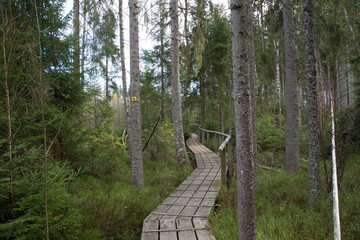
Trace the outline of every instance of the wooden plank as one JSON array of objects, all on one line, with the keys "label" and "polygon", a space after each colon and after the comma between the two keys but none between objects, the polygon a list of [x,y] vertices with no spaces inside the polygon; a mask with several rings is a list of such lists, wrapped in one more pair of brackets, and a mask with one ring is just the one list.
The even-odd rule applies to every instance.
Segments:
[{"label": "wooden plank", "polygon": [[[158,230],[159,228],[159,216],[150,214],[145,220],[143,224],[143,231],[150,230]],[[146,232],[141,234],[141,240],[158,240],[159,236],[159,233],[155,232]]]},{"label": "wooden plank", "polygon": [[179,214],[182,210],[184,207],[185,206],[179,206],[173,205],[173,207],[172,205],[166,213],[173,214]]},{"label": "wooden plank", "polygon": [[199,207],[191,206],[185,206],[183,210],[182,210],[180,214],[182,215],[186,215],[190,216],[194,215],[198,208]]},{"label": "wooden plank", "polygon": [[162,213],[166,213],[169,209],[171,206],[172,205],[165,205],[161,204],[153,211],[155,212]]},{"label": "wooden plank", "polygon": [[184,204],[185,205],[189,202],[190,198],[184,198],[182,197],[178,199],[175,203],[175,204],[179,205]]},{"label": "wooden plank", "polygon": [[[176,228],[176,224],[175,222],[176,216],[163,216],[160,220],[160,230],[175,230]],[[168,232],[160,232],[160,240],[175,240],[177,239],[177,235],[176,231],[170,231]]]},{"label": "wooden plank", "polygon": [[178,198],[179,197],[175,197],[169,196],[169,197],[165,199],[162,203],[165,204],[173,204]]},{"label": "wooden plank", "polygon": [[[200,240],[216,240],[215,236],[211,230],[212,229],[207,229],[209,230],[196,230],[197,239]],[[193,218],[193,223],[195,228],[210,228],[208,220],[203,218]]]},{"label": "wooden plank", "polygon": [[[176,220],[177,224],[177,228],[180,229],[189,229],[193,228],[193,223],[192,225],[191,217],[180,217]],[[196,232],[191,230],[189,231],[179,231],[178,234],[178,239],[181,240],[197,240],[195,233]]]},{"label": "wooden plank", "polygon": [[206,217],[210,215],[212,208],[212,206],[207,207],[203,206],[205,207],[199,207],[196,212],[195,215],[198,216],[204,216]]}]

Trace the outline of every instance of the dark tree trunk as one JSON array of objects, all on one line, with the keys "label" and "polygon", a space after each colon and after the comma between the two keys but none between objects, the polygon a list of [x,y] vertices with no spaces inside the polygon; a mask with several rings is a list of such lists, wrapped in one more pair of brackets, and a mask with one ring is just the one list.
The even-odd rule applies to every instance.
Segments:
[{"label": "dark tree trunk", "polygon": [[239,239],[256,239],[256,221],[255,198],[255,170],[254,168],[256,159],[254,158],[253,139],[252,101],[251,86],[254,75],[250,74],[252,61],[251,58],[251,36],[252,20],[251,16],[252,12],[251,5],[251,1],[247,0],[232,0],[231,5],[232,36],[233,62],[234,94],[235,114],[236,150],[238,193],[238,213]]},{"label": "dark tree trunk", "polygon": [[131,128],[129,138],[129,144],[131,160],[131,166],[132,172],[131,181],[132,185],[139,186],[143,186],[143,169],[142,150],[141,127],[140,97],[140,80],[139,57],[139,36],[138,17],[139,11],[138,0],[129,0],[129,7],[130,29],[130,69],[131,75],[130,80],[131,88],[130,86],[131,106],[130,108],[131,112]]},{"label": "dark tree trunk", "polygon": [[171,55],[172,59],[171,64],[172,91],[172,110],[174,133],[177,162],[182,163],[188,162],[183,130],[183,126],[181,106],[180,89],[179,66],[179,38],[178,11],[178,0],[171,0],[170,4],[171,18]]},{"label": "dark tree trunk", "polygon": [[299,105],[297,85],[297,78],[296,55],[294,29],[292,16],[293,8],[292,0],[283,0],[283,16],[284,34],[285,56],[285,86],[286,108],[286,150],[285,167],[285,171],[290,172],[296,172],[300,170],[299,163]]},{"label": "dark tree trunk", "polygon": [[316,65],[314,41],[313,31],[312,4],[312,0],[304,0],[303,8],[304,16],[305,41],[306,59],[306,76],[308,91],[307,95],[308,111],[308,121],[309,163],[310,165],[309,168],[310,185],[309,189],[310,201],[312,205],[317,202],[319,198],[320,186],[319,154],[319,126],[318,113],[317,90]]}]

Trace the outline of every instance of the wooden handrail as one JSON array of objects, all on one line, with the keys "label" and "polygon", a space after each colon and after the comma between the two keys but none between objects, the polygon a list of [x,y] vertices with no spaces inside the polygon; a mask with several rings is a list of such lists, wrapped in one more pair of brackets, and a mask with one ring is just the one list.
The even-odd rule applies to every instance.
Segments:
[{"label": "wooden handrail", "polygon": [[[226,153],[225,148],[226,146],[229,142],[232,136],[221,132],[213,131],[205,129],[202,128],[201,125],[196,124],[192,124],[189,126],[194,126],[198,128],[201,131],[208,133],[207,140],[208,148],[209,146],[209,133],[214,134],[215,138],[215,141],[217,141],[216,135],[222,136],[227,138],[220,144],[220,145],[218,149],[220,153],[221,163],[221,181],[223,185],[225,185],[227,181],[228,185],[227,183],[228,187],[231,181],[232,174],[230,172],[226,175]],[[232,162],[230,156],[228,156],[228,170],[232,172]],[[229,151],[228,155],[231,154],[231,147],[229,144]],[[217,143],[215,143],[215,147],[216,149],[217,148]],[[205,146],[205,141],[203,138],[203,143]],[[216,150],[214,151],[217,152]]]}]

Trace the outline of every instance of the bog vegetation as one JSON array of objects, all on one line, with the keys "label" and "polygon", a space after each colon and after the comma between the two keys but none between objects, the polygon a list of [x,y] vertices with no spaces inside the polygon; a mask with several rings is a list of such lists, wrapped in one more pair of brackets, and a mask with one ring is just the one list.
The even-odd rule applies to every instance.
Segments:
[{"label": "bog vegetation", "polygon": [[[124,18],[129,17],[127,2],[107,0],[103,1],[75,0],[73,10],[67,14],[64,10],[68,0],[47,0],[21,1],[1,0],[0,5],[0,53],[0,239],[140,239],[143,219],[190,174],[195,166],[186,162],[186,155],[179,159],[179,147],[173,140],[182,134],[187,138],[194,131],[190,124],[201,124],[203,128],[230,133],[235,146],[235,130],[238,126],[234,119],[240,111],[233,93],[237,91],[237,73],[233,58],[232,30],[229,7],[233,16],[238,4],[248,2],[249,38],[244,40],[249,51],[245,62],[249,72],[244,78],[250,79],[248,97],[252,118],[251,142],[254,146],[251,153],[258,166],[255,195],[257,239],[333,239],[332,207],[331,132],[331,106],[335,113],[335,133],[342,239],[358,239],[360,235],[360,197],[359,193],[360,129],[359,89],[360,71],[359,33],[360,29],[359,5],[357,0],[331,1],[314,1],[312,5],[314,66],[316,71],[315,82],[317,106],[315,110],[318,125],[309,125],[311,100],[308,92],[307,43],[304,27],[303,3],[309,4],[309,0],[296,0],[232,1],[230,6],[219,5],[210,0],[179,1],[179,38],[170,38],[170,3],[162,0],[145,3],[131,0],[134,12],[129,15],[142,24],[153,44],[151,49],[143,49],[140,41],[140,55],[125,59],[129,52],[129,41],[120,35]],[[210,220],[217,239],[238,239],[237,189],[235,172],[230,188],[223,187]],[[297,139],[286,137],[288,125],[286,95],[287,73],[283,9],[290,4],[292,8],[290,19],[293,25],[296,77],[293,90],[298,102],[291,111],[296,112]],[[309,144],[318,148],[320,188],[313,191],[313,199],[309,199],[309,172],[313,175]],[[287,143],[297,142],[298,151],[293,154],[298,157],[293,173],[285,171]],[[178,121],[172,118],[174,93],[182,97],[177,103],[177,118],[182,117],[183,130],[179,130]],[[135,62],[140,57],[141,69],[138,75],[123,65],[125,61]],[[171,39],[179,39],[178,53],[180,62],[174,66]],[[143,164],[144,185],[134,175],[134,168]],[[125,88],[120,79],[129,71],[130,89]],[[318,141],[309,136],[309,129],[315,129]],[[180,81],[179,89],[171,90],[176,81]],[[121,50],[121,45],[125,45],[126,55]],[[177,66],[180,75],[173,75]],[[130,111],[137,108],[139,116]]]}]

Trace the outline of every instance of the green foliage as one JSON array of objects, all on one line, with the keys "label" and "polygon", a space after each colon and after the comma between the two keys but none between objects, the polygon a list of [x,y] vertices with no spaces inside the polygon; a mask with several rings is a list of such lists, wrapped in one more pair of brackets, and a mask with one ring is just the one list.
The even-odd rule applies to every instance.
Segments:
[{"label": "green foliage", "polygon": [[[156,130],[149,143],[145,152],[144,153],[147,158],[153,161],[169,161],[176,160],[175,144],[174,139],[174,131],[172,122],[168,118],[159,123]],[[147,133],[146,136],[150,134],[149,130],[143,132]]]},{"label": "green foliage", "polygon": [[273,116],[269,114],[263,115],[259,116],[257,119],[257,142],[260,148],[264,151],[273,152],[281,150],[283,150],[284,146],[284,138],[285,132],[284,127],[278,127]]},{"label": "green foliage", "polygon": [[[257,239],[333,239],[332,207],[331,196],[327,194],[323,187],[320,203],[318,207],[314,209],[310,208],[308,193],[308,170],[304,165],[301,171],[296,175],[283,172],[264,170],[260,169],[256,191],[257,233]],[[360,155],[353,155],[349,161],[349,169],[347,174],[344,179],[340,189],[340,206],[342,237],[345,239],[355,239],[359,236],[360,228],[359,221],[360,217],[359,204],[359,187],[357,183],[360,179],[358,162],[359,164]],[[236,190],[236,183],[228,190],[222,189],[219,195],[218,204],[210,219],[212,227],[216,235],[217,239],[238,239],[237,213]]]},{"label": "green foliage", "polygon": [[[43,239],[45,236],[44,227],[45,223],[44,212],[44,180],[43,165],[41,149],[31,148],[24,146],[18,146],[13,153],[15,156],[11,164],[7,163],[2,168],[0,179],[5,180],[0,182],[1,196],[0,205],[2,210],[0,212],[0,235],[2,239]],[[69,183],[77,176],[77,172],[71,169],[68,163],[63,163],[52,160],[48,162],[48,192],[47,196],[48,200],[48,207],[49,225],[51,226],[50,237],[57,239],[63,239],[76,238],[78,234],[79,221],[80,217],[78,210],[74,207],[75,203],[67,188]],[[14,203],[11,205],[8,198],[9,188],[9,177],[12,173],[13,179]],[[16,153],[23,152],[21,155]]]}]

